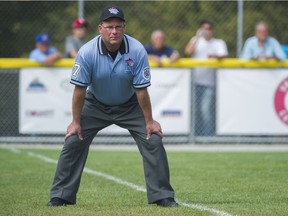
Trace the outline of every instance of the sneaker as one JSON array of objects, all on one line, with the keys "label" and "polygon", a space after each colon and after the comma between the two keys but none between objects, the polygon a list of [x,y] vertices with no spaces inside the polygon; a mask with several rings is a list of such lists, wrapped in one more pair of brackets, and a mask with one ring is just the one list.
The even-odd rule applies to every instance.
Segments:
[{"label": "sneaker", "polygon": [[48,207],[65,206],[68,205],[72,205],[74,204],[70,202],[60,198],[56,197],[52,198],[47,204]]},{"label": "sneaker", "polygon": [[177,207],[179,204],[173,199],[175,198],[165,198],[160,200],[159,200],[155,202],[158,206],[165,207]]}]

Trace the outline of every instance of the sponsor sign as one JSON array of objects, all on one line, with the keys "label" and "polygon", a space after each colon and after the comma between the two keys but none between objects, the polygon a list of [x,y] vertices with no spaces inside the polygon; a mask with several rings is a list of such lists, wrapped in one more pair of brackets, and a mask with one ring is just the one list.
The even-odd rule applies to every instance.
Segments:
[{"label": "sponsor sign", "polygon": [[288,135],[288,70],[286,69],[277,68],[273,69],[218,69],[217,86],[217,134],[222,135]]},{"label": "sponsor sign", "polygon": [[275,95],[274,103],[275,107],[275,110],[279,118],[284,124],[288,126],[288,77],[286,77],[279,85],[276,90]]},{"label": "sponsor sign", "polygon": [[69,84],[71,72],[71,69],[61,68],[26,68],[20,70],[19,107],[19,129],[20,133],[38,133],[42,134],[53,133],[65,133],[67,125],[71,122],[71,114],[73,85]]},{"label": "sponsor sign", "polygon": [[[72,97],[74,86],[69,83],[71,74],[76,77],[79,70],[79,65],[75,64],[73,70],[66,68],[26,68],[20,70],[19,105],[19,129],[20,133],[25,134],[37,133],[42,134],[64,134],[72,119]],[[150,79],[150,74],[152,85],[148,88],[152,104],[153,118],[161,123],[162,129],[165,134],[188,134],[190,130],[190,69],[154,69],[148,69],[143,71],[143,75]],[[126,130],[114,125],[101,130],[100,134],[129,134]],[[133,61],[128,59],[126,63],[133,64]]]},{"label": "sponsor sign", "polygon": [[151,101],[153,105],[153,118],[161,123],[164,134],[186,134],[190,133],[191,129],[191,86],[191,70],[187,68],[183,69],[161,68],[151,68],[151,87],[148,88],[149,90]]}]

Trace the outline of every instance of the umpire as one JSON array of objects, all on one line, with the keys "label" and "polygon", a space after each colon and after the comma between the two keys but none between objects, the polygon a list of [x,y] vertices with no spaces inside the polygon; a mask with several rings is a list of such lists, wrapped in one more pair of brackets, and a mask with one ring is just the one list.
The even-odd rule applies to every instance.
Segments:
[{"label": "umpire", "polygon": [[110,125],[115,124],[128,130],[136,142],[143,159],[144,170],[147,190],[148,203],[166,207],[173,207],[178,205],[174,199],[174,191],[169,181],[169,168],[166,153],[162,141],[162,132],[160,124],[153,119],[150,100],[147,88],[150,84],[150,69],[147,54],[142,44],[135,39],[125,34],[125,21],[123,12],[119,7],[109,6],[102,11],[98,28],[100,34],[83,46],[79,51],[74,64],[70,82],[75,85],[72,102],[72,110],[73,116],[72,123],[68,126],[64,145],[60,155],[53,183],[51,188],[49,206],[61,206],[76,203],[76,197],[91,142],[100,130]]}]

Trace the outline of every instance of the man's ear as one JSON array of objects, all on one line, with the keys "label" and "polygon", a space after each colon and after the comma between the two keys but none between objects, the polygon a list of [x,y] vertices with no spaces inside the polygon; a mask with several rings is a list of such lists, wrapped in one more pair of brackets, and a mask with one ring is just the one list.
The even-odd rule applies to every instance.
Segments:
[{"label": "man's ear", "polygon": [[101,22],[98,26],[98,30],[100,34],[101,33],[102,27]]}]

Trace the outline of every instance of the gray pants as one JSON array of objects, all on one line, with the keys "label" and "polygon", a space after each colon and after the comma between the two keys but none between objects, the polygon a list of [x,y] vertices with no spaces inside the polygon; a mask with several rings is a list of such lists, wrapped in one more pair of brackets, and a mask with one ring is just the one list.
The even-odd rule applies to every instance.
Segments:
[{"label": "gray pants", "polygon": [[50,193],[50,198],[59,197],[72,203],[76,203],[76,196],[80,183],[82,173],[85,165],[89,150],[89,146],[94,138],[100,130],[112,124],[128,129],[130,133],[136,142],[143,159],[144,171],[147,191],[148,203],[152,203],[161,199],[170,197],[174,198],[174,191],[170,184],[168,163],[166,153],[161,138],[157,135],[153,134],[150,140],[146,140],[146,125],[144,117],[135,95],[125,104],[117,106],[107,106],[96,100],[89,91],[86,95],[81,117],[81,123],[83,140],[80,140],[77,135],[72,136],[67,139],[64,145],[60,155],[54,179]]}]

